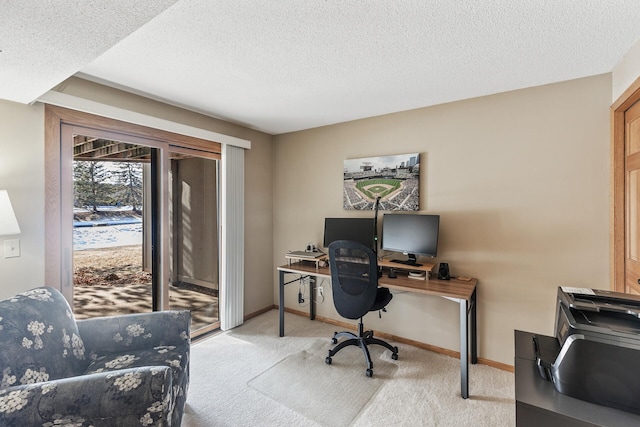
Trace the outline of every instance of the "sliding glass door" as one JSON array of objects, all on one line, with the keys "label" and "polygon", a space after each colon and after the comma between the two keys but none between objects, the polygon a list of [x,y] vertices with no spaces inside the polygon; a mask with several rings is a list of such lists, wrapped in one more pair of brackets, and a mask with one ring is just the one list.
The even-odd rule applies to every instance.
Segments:
[{"label": "sliding glass door", "polygon": [[197,331],[214,324],[219,325],[219,222],[218,161],[214,158],[204,158],[202,154],[188,150],[173,151],[170,153],[169,188],[169,229],[171,245],[170,252],[170,274],[169,303],[171,309],[190,309],[192,314],[192,328]]},{"label": "sliding glass door", "polygon": [[64,159],[66,173],[62,175],[61,193],[63,216],[69,216],[63,222],[62,248],[70,247],[72,274],[63,273],[63,283],[71,283],[71,297],[76,317],[82,318],[133,313],[165,309],[186,309],[192,311],[192,331],[194,336],[219,327],[219,227],[218,154],[170,146],[157,141],[123,136],[95,129],[62,125],[62,153],[68,153],[70,159]]}]

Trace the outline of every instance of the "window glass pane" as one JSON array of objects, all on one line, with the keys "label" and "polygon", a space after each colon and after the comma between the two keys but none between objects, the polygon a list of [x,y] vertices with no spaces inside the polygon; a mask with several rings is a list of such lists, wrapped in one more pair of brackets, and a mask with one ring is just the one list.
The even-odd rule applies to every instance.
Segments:
[{"label": "window glass pane", "polygon": [[218,164],[217,160],[176,153],[171,153],[170,187],[170,202],[171,264],[170,309],[190,309],[192,314],[192,330],[198,330],[218,321],[219,261],[218,238]]}]

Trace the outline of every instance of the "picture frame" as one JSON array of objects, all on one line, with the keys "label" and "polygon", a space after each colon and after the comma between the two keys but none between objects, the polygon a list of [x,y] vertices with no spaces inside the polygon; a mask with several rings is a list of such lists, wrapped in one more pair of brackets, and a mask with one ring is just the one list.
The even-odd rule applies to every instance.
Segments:
[{"label": "picture frame", "polygon": [[416,211],[420,209],[420,153],[415,153],[351,159],[344,160],[343,179],[343,209],[348,210],[373,210],[379,197],[379,209],[389,211]]}]

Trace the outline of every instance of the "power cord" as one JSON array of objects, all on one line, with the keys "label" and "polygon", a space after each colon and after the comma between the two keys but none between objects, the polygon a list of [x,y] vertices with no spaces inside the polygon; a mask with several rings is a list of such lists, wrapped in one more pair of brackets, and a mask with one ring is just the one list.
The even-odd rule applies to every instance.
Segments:
[{"label": "power cord", "polygon": [[300,276],[299,283],[298,301],[299,305],[301,305],[305,303],[305,296],[306,292],[305,287],[308,287],[310,279],[309,276]]}]

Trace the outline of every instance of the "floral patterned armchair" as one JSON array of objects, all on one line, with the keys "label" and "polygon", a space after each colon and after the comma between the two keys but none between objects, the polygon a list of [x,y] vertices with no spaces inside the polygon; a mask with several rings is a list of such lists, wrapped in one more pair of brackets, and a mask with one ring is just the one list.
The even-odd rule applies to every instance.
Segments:
[{"label": "floral patterned armchair", "polygon": [[76,427],[125,426],[180,426],[184,409],[189,379],[190,311],[168,311],[89,319],[76,321],[64,296],[53,288],[43,287],[25,292],[0,302],[0,426],[72,426]]}]

